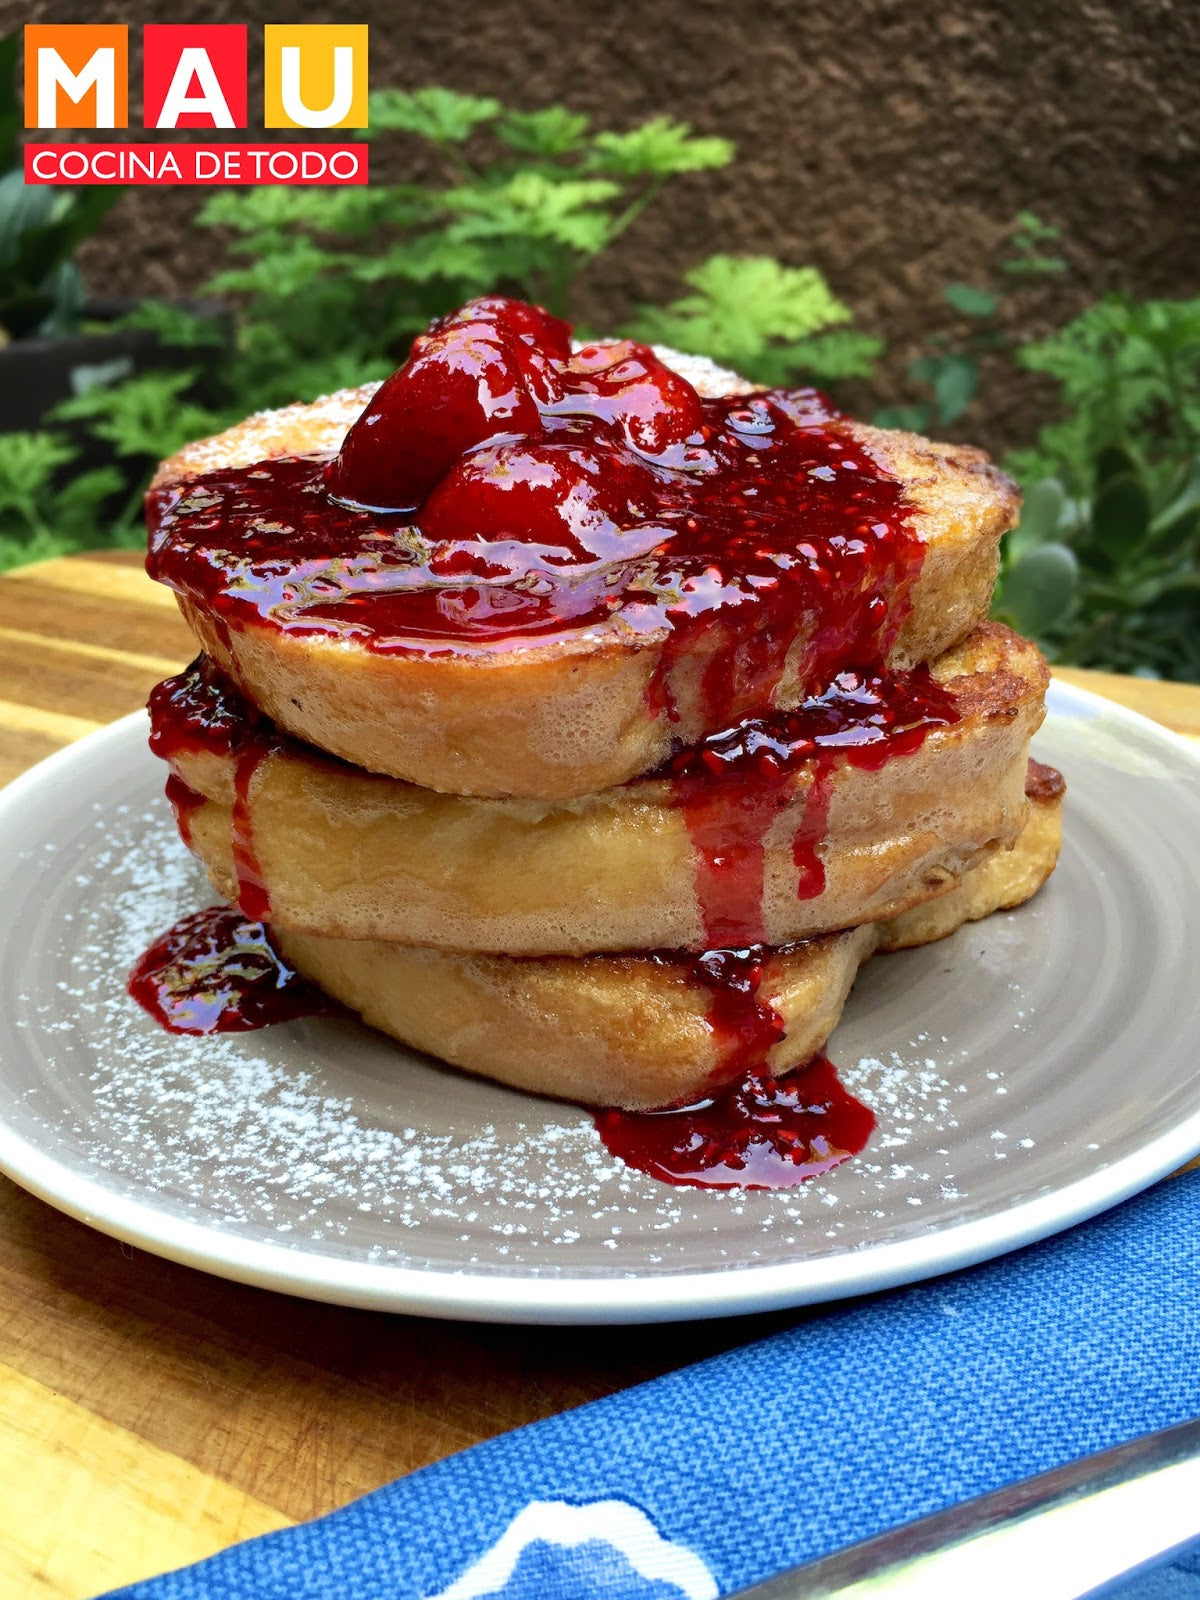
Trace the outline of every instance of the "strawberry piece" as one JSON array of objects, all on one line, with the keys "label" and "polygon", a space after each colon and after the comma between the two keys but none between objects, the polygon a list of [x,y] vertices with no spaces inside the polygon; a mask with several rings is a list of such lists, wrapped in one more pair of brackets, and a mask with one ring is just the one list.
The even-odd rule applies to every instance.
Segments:
[{"label": "strawberry piece", "polygon": [[494,324],[480,321],[448,325],[444,330],[418,339],[407,362],[383,384],[347,435],[326,479],[330,492],[344,501],[377,509],[404,510],[417,509],[435,485],[471,448],[500,434],[534,432],[540,427],[540,416],[517,355],[515,342]]},{"label": "strawberry piece", "polygon": [[455,562],[455,551],[476,550],[486,543],[514,543],[537,551],[542,564],[560,567],[603,563],[646,552],[667,537],[661,525],[642,527],[650,517],[655,493],[649,470],[622,451],[612,452],[564,440],[506,442],[475,451],[450,472],[425,503],[421,518],[421,531],[436,547],[441,565]]},{"label": "strawberry piece", "polygon": [[682,447],[704,427],[703,405],[691,383],[661,362],[649,346],[624,339],[611,344],[586,346],[572,357],[564,380],[569,391],[561,401],[549,408],[554,414],[586,414],[606,420],[621,428],[629,443],[641,454],[665,460],[668,465],[685,465]]},{"label": "strawberry piece", "polygon": [[464,306],[431,324],[430,331],[438,331],[455,325],[472,322],[484,322],[498,327],[558,360],[568,360],[571,352],[571,326],[539,306],[497,295],[479,297],[468,302]]}]

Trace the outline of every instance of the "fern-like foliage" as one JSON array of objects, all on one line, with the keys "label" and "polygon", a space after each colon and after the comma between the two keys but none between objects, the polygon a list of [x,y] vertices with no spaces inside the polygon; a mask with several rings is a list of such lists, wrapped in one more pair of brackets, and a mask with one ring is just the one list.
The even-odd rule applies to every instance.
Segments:
[{"label": "fern-like foliage", "polygon": [[709,356],[762,384],[772,385],[802,380],[820,383],[869,374],[882,347],[878,339],[840,325],[850,322],[851,314],[814,267],[786,267],[770,257],[715,255],[684,276],[691,291],[663,308],[643,309],[631,327],[637,337]]},{"label": "fern-like foliage", "polygon": [[47,431],[5,434],[0,452],[0,570],[11,565],[61,554],[63,550],[113,541],[104,532],[109,525],[106,510],[121,494],[125,482],[116,467],[101,468],[67,477],[67,471],[76,454],[73,446],[59,433]]}]

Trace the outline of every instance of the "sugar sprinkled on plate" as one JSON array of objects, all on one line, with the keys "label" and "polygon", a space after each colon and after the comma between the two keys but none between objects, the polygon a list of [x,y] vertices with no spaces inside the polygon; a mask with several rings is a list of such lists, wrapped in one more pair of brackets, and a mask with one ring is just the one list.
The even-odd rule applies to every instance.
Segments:
[{"label": "sugar sprinkled on plate", "polygon": [[124,975],[149,941],[182,914],[212,900],[203,875],[177,838],[164,804],[97,811],[88,836],[59,854],[70,909],[50,924],[55,979],[23,997],[22,1026],[36,1038],[47,1069],[28,1110],[69,1129],[84,1169],[127,1192],[215,1228],[345,1257],[473,1272],[600,1274],[689,1269],[715,1258],[751,1264],[798,1239],[818,1253],[838,1250],[848,1211],[878,1211],[881,1201],[915,1208],[958,1194],[952,1173],[913,1150],[950,1144],[963,1087],[947,1078],[921,1035],[904,1050],[840,1063],[847,1088],[873,1105],[880,1124],[864,1156],[801,1188],[773,1193],[672,1189],[622,1165],[603,1149],[588,1113],[465,1077],[395,1045],[346,1016],[305,1019],[253,1034],[188,1038],[164,1033],[125,993]]}]

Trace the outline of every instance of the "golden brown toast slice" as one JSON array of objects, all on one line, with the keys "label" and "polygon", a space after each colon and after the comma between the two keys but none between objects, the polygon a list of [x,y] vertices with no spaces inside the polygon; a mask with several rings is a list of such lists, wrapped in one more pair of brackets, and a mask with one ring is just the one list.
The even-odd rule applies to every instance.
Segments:
[{"label": "golden brown toast slice", "polygon": [[[678,780],[648,777],[578,801],[551,803],[449,796],[339,764],[292,740],[240,755],[181,746],[171,757],[174,772],[204,803],[180,806],[181,821],[220,894],[232,900],[239,894],[233,847],[235,788],[241,787],[236,826],[276,926],[332,936],[524,955],[660,948],[700,950],[714,943],[778,943],[890,917],[937,892],[994,846],[1011,844],[1025,822],[1024,778],[1028,743],[1043,719],[1047,668],[1037,648],[997,624],[984,624],[931,669],[959,720],[930,728],[919,747],[869,771],[825,751],[827,789],[821,781],[822,758],[807,759],[771,786],[701,782],[703,832],[695,827],[695,787]],[[704,876],[702,847],[712,844],[715,815],[721,844],[763,848],[749,880]],[[823,869],[823,882],[800,897],[796,843],[806,832]],[[829,806],[819,835],[811,830],[822,804]],[[721,914],[719,940],[711,934],[713,911]]]},{"label": "golden brown toast slice", "polygon": [[[744,1068],[708,1017],[712,991],[696,981],[694,957],[658,955],[606,955],[529,959],[414,948],[385,942],[332,939],[276,927],[275,939],[288,962],[375,1027],[460,1068],[535,1093],[591,1104],[643,1109],[672,1104],[712,1088]],[[875,949],[900,949],[944,937],[966,922],[1027,901],[1048,878],[1057,860],[1061,833],[1061,785],[1044,781],[1033,789],[1029,820],[1012,850],[997,850],[947,894],[892,921],[869,925],[769,952],[759,994],[782,1018],[787,1030],[768,1058],[777,1075],[798,1066],[820,1050],[836,1026],[858,969]]]},{"label": "golden brown toast slice", "polygon": [[[611,623],[460,651],[373,652],[350,632],[323,634],[258,625],[239,607],[236,581],[216,604],[198,585],[157,572],[176,587],[181,610],[200,644],[282,729],[365,769],[452,794],[559,799],[593,794],[657,767],[674,743],[690,744],[734,718],[713,720],[700,687],[706,671],[731,645],[720,629],[681,650],[667,625],[633,633],[618,612]],[[964,637],[988,615],[1001,535],[1017,520],[1018,490],[980,451],[846,421],[845,440],[903,488],[923,560],[887,656],[899,668],[934,659]],[[154,486],[176,501],[200,475],[299,454],[333,455],[377,386],[367,385],[306,404],[254,416],[214,438],[187,446],[161,465]],[[796,633],[772,701],[778,707],[792,706],[819,685],[802,681],[803,662],[824,621],[816,610],[796,618]],[[707,396],[742,393],[750,386],[702,359],[658,352]]]}]

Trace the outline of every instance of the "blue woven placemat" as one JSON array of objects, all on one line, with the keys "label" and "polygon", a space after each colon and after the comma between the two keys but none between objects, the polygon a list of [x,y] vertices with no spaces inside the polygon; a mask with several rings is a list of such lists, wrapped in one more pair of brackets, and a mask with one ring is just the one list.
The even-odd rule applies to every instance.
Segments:
[{"label": "blue woven placemat", "polygon": [[[979,1268],[807,1317],[793,1328],[595,1403],[489,1441],[391,1484],[322,1520],[239,1545],[199,1565],[118,1591],[127,1600],[443,1600],[709,1600],[912,1518],[1200,1413],[1200,1172],[1173,1180],[1066,1234]],[[1144,1575],[1121,1592],[1144,1600],[1195,1600],[1200,1594],[1200,1555]]]}]

